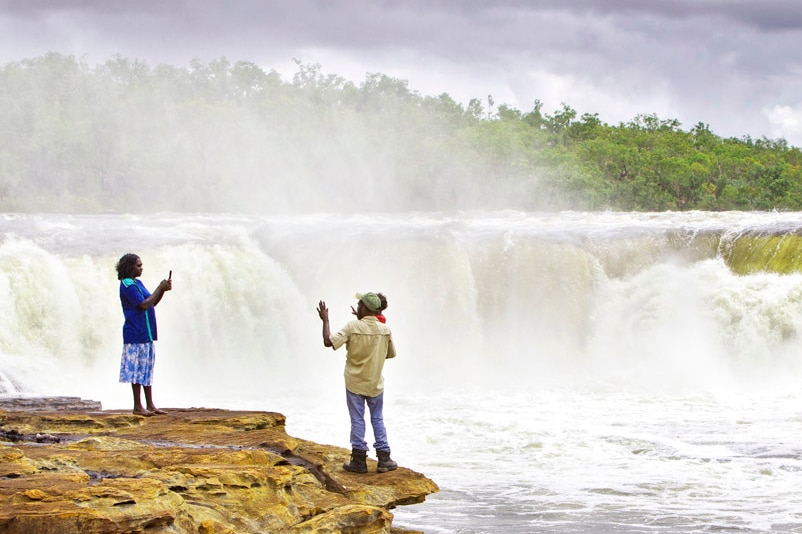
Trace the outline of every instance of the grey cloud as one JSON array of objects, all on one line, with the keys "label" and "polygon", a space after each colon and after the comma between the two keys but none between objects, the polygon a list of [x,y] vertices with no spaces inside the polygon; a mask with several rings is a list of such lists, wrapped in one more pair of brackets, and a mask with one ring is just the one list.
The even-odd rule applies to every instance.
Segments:
[{"label": "grey cloud", "polygon": [[[447,92],[458,98],[481,97],[493,93],[497,100],[527,110],[544,92],[611,122],[631,118],[638,113],[659,112],[693,123],[702,120],[728,133],[762,135],[771,132],[763,109],[779,105],[802,106],[802,48],[802,3],[795,1],[689,0],[655,1],[631,0],[405,0],[295,0],[291,1],[129,0],[18,1],[0,0],[0,63],[55,51],[103,61],[116,54],[156,63],[186,64],[192,58],[252,61],[268,69],[295,58],[317,62],[322,56],[333,64],[322,64],[325,71],[343,75],[343,65],[360,65],[361,73],[380,72],[409,78],[410,86],[431,93]],[[432,80],[443,80],[439,87]]]},{"label": "grey cloud", "polygon": [[763,0],[759,2],[744,0],[682,0],[660,1],[628,0],[539,0],[535,1],[519,0],[501,0],[496,2],[474,1],[467,3],[478,8],[485,7],[492,4],[495,9],[503,9],[522,12],[551,10],[575,13],[591,13],[597,16],[611,16],[615,17],[630,16],[652,17],[656,19],[673,19],[685,21],[690,19],[701,18],[710,20],[712,30],[716,22],[735,22],[745,27],[752,27],[763,31],[802,28],[802,4],[794,0]]}]

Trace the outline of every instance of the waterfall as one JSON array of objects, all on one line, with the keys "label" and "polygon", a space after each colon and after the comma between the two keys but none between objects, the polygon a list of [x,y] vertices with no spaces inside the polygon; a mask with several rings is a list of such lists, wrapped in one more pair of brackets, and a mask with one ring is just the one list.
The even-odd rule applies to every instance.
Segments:
[{"label": "waterfall", "polygon": [[341,386],[342,353],[323,349],[315,307],[320,299],[327,300],[334,329],[350,320],[356,291],[383,291],[390,299],[386,314],[400,354],[386,371],[407,388],[497,387],[520,388],[579,382],[599,387],[698,388],[787,385],[799,380],[798,336],[802,328],[802,275],[798,274],[800,214],[754,213],[554,213],[493,212],[448,214],[419,213],[342,215],[324,214],[290,217],[211,215],[4,215],[0,221],[0,395],[75,395],[103,401],[104,406],[127,405],[129,392],[117,382],[122,322],[114,264],[123,253],[136,252],[144,261],[142,280],[151,290],[172,269],[174,288],[157,307],[159,326],[155,389],[176,405],[207,403],[216,396],[231,398]]}]

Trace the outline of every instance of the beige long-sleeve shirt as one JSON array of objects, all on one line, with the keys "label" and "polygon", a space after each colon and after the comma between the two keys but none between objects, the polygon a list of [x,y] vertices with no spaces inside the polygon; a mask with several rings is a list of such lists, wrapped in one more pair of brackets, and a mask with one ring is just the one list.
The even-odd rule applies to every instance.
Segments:
[{"label": "beige long-sleeve shirt", "polygon": [[366,316],[361,319],[351,321],[335,334],[329,337],[335,351],[344,344],[347,350],[346,361],[344,373],[346,388],[353,393],[373,397],[377,396],[384,391],[384,382],[382,373],[385,360],[396,356],[390,328],[379,321],[373,316]]}]

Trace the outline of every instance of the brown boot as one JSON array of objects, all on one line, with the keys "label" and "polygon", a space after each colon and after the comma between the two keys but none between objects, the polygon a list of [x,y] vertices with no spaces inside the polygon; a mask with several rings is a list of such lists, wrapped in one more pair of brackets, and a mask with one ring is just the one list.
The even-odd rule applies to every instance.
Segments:
[{"label": "brown boot", "polygon": [[382,473],[393,470],[397,469],[398,465],[396,462],[391,459],[390,455],[391,451],[389,450],[377,450],[378,461],[377,472]]},{"label": "brown boot", "polygon": [[366,460],[367,451],[362,450],[352,449],[350,460],[350,462],[343,464],[343,468],[347,471],[357,473],[367,473],[368,470]]}]

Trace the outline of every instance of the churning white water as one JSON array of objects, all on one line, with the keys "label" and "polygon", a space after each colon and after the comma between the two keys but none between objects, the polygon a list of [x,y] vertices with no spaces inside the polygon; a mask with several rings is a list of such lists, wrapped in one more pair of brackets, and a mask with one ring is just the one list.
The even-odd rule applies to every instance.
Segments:
[{"label": "churning white water", "polygon": [[161,407],[212,407],[271,410],[287,414],[290,435],[348,447],[348,426],[341,375],[344,353],[323,348],[315,306],[321,298],[329,304],[334,329],[349,320],[355,291],[383,291],[390,300],[387,316],[398,348],[398,359],[386,363],[386,421],[395,460],[434,479],[442,490],[422,504],[395,509],[395,526],[438,532],[802,532],[802,357],[802,274],[734,274],[721,255],[726,245],[747,232],[790,236],[802,230],[802,214],[752,213],[491,213],[372,215],[314,215],[286,218],[189,215],[115,216],[3,215],[0,229],[0,395],[74,395],[103,402],[104,409],[128,408],[131,388],[117,382],[122,322],[114,264],[121,254],[134,251],[144,259],[143,283],[151,289],[172,269],[174,288],[158,306],[159,332],[154,398]]}]

